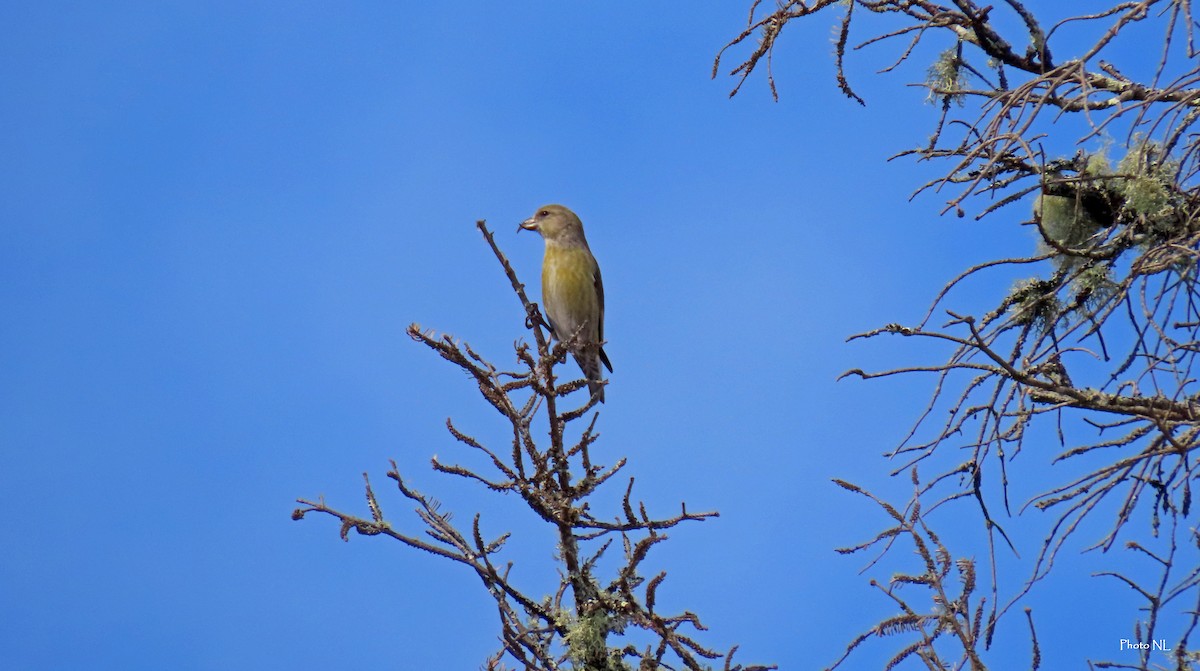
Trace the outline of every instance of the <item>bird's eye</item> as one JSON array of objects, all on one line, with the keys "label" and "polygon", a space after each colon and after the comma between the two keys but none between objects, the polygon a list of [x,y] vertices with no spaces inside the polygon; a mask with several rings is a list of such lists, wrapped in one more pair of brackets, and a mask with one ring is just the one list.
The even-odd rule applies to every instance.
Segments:
[{"label": "bird's eye", "polygon": [[541,210],[538,214],[539,217],[545,217],[549,215],[549,214],[548,210]]}]

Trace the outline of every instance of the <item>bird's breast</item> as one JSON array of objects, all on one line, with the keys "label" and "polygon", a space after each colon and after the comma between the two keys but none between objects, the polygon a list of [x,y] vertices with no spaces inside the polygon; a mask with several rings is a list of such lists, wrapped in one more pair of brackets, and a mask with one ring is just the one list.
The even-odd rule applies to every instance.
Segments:
[{"label": "bird's breast", "polygon": [[548,247],[544,258],[542,278],[543,305],[559,337],[566,339],[585,321],[590,322],[584,337],[593,341],[597,339],[597,325],[599,308],[595,285],[594,262],[585,249],[567,249]]}]

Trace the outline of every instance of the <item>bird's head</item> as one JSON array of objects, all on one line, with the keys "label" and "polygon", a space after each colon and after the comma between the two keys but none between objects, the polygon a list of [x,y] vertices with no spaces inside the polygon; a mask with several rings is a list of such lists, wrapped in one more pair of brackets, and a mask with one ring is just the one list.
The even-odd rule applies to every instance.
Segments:
[{"label": "bird's head", "polygon": [[523,229],[537,231],[548,241],[556,242],[583,241],[583,229],[581,221],[575,213],[562,205],[550,204],[538,208],[534,215],[521,223],[518,230]]}]

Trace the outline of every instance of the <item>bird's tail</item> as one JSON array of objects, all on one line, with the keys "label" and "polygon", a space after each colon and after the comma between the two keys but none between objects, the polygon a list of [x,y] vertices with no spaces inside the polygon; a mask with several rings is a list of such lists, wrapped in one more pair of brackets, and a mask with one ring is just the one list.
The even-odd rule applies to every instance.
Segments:
[{"label": "bird's tail", "polygon": [[589,393],[601,403],[605,401],[603,378],[602,377],[600,356],[594,351],[592,352],[584,352],[575,354],[575,359],[587,380]]}]

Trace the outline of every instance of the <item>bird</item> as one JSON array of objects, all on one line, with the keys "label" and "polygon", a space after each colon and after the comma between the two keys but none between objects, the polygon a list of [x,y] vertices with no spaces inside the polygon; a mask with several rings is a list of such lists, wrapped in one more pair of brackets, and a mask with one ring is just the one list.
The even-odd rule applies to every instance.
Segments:
[{"label": "bird", "polygon": [[586,379],[590,394],[600,402],[605,400],[601,363],[612,373],[612,366],[603,348],[604,294],[600,269],[587,243],[580,218],[564,205],[550,204],[539,207],[533,216],[523,221],[518,229],[537,231],[546,243],[542,269],[542,302],[552,334],[559,341],[568,341],[579,331],[577,343],[570,349]]}]

